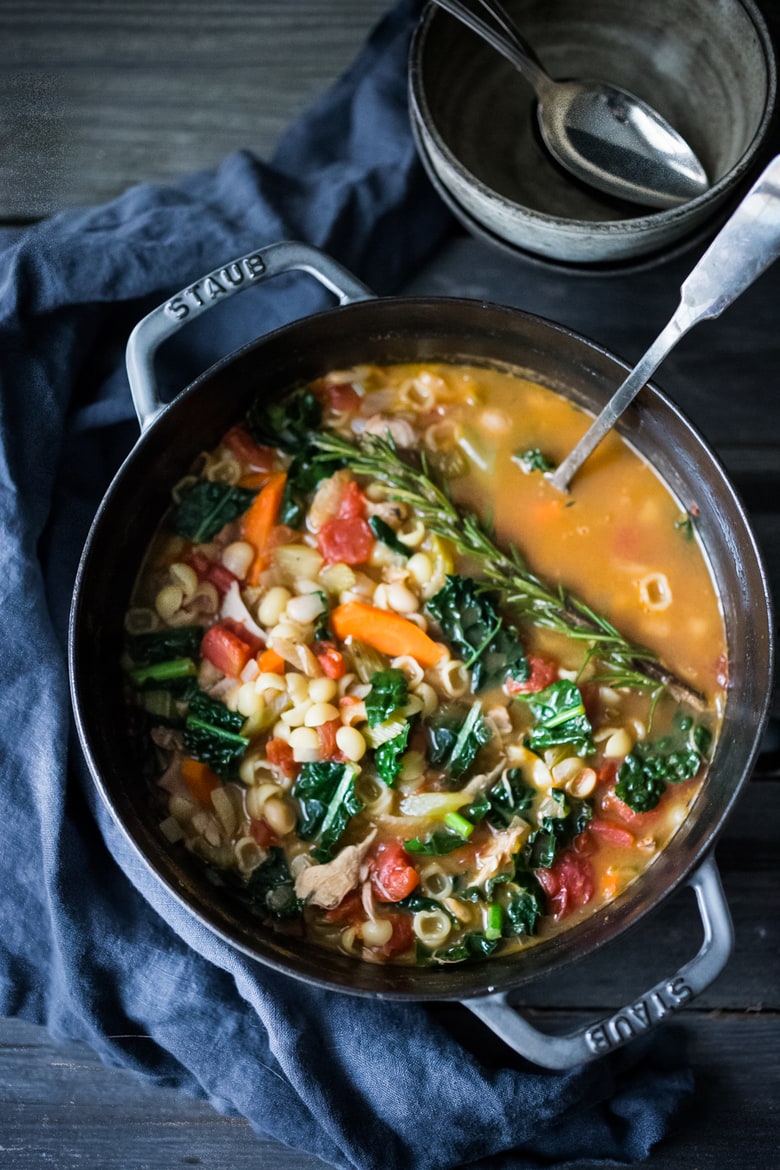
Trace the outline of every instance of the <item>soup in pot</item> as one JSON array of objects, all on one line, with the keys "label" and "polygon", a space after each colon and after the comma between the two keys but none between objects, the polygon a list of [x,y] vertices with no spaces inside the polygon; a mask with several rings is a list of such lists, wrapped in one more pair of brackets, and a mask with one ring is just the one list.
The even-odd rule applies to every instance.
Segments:
[{"label": "soup in pot", "polygon": [[271,404],[261,398],[177,486],[140,571],[126,618],[125,679],[139,734],[151,748],[150,796],[171,849],[187,849],[265,925],[374,962],[438,964],[473,960],[520,949],[576,923],[622,893],[670,841],[705,781],[726,683],[725,634],[716,590],[696,532],[695,507],[686,512],[648,465],[615,434],[609,434],[563,497],[544,478],[587,428],[589,417],[561,396],[508,370],[440,364],[337,370]]}]

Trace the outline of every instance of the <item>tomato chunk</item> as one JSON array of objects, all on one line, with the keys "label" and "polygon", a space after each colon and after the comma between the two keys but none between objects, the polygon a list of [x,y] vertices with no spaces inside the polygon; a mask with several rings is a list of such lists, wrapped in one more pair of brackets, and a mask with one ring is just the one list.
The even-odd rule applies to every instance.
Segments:
[{"label": "tomato chunk", "polygon": [[387,916],[392,920],[393,932],[389,941],[377,950],[380,956],[387,959],[392,958],[409,950],[413,944],[414,935],[411,915],[401,912],[394,912]]},{"label": "tomato chunk", "polygon": [[358,888],[349,892],[336,907],[326,911],[324,917],[329,923],[347,923],[353,926],[366,919],[366,913],[363,905],[361,893]]},{"label": "tomato chunk", "polygon": [[293,756],[293,750],[287,742],[280,738],[275,737],[268,740],[266,747],[266,759],[273,765],[277,767],[287,776],[292,778],[297,774],[298,768]]},{"label": "tomato chunk", "polygon": [[217,669],[228,677],[234,678],[238,677],[252,655],[251,647],[233,631],[222,625],[214,625],[207,630],[201,642],[201,656],[206,659]]},{"label": "tomato chunk", "polygon": [[238,425],[231,428],[225,435],[222,442],[248,470],[270,473],[274,466],[275,452],[272,448],[260,446],[251,437],[244,427]]},{"label": "tomato chunk", "polygon": [[530,671],[528,679],[523,681],[507,678],[506,689],[510,695],[524,693],[535,693],[545,689],[558,678],[558,664],[552,660],[538,655],[528,655],[528,662]]},{"label": "tomato chunk", "polygon": [[326,521],[320,529],[317,538],[319,549],[327,563],[334,563],[358,564],[367,561],[374,547],[375,537],[365,518],[365,502],[362,491],[354,481],[350,481],[342,494],[336,516]]},{"label": "tomato chunk", "polygon": [[346,671],[346,666],[343,654],[337,648],[334,643],[326,641],[319,641],[312,644],[312,650],[324,674],[330,679],[339,679],[343,677]]},{"label": "tomato chunk", "polygon": [[328,398],[330,407],[335,411],[348,413],[352,413],[358,410],[361,400],[359,395],[352,385],[348,383],[329,383],[325,388],[325,392]]},{"label": "tomato chunk", "polygon": [[595,883],[593,867],[586,856],[567,850],[556,858],[553,867],[535,870],[535,874],[547,895],[550,910],[556,922],[592,899],[595,888]]},{"label": "tomato chunk", "polygon": [[378,846],[371,874],[372,891],[378,901],[387,902],[398,902],[407,896],[417,887],[420,879],[400,841],[395,840],[382,843]]},{"label": "tomato chunk", "polygon": [[621,847],[631,847],[635,842],[634,834],[628,829],[608,820],[599,818],[592,818],[588,826],[588,832],[597,834],[611,844]]}]

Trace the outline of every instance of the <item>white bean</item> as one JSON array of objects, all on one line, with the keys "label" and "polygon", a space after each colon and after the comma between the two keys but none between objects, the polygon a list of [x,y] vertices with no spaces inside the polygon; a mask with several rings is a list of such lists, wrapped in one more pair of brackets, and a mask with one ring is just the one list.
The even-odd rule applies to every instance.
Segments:
[{"label": "white bean", "polygon": [[291,598],[286,607],[285,616],[294,622],[304,624],[311,624],[325,609],[322,598],[318,592],[312,592]]},{"label": "white bean", "polygon": [[276,626],[285,610],[292,596],[289,590],[281,586],[274,586],[263,596],[258,605],[256,613],[259,622],[266,627]]},{"label": "white bean", "polygon": [[255,557],[255,551],[252,545],[245,541],[235,541],[225,547],[222,554],[222,564],[240,580],[244,579]]},{"label": "white bean", "polygon": [[300,763],[317,762],[320,758],[320,741],[317,732],[314,728],[302,727],[296,727],[291,733],[289,742],[293,752],[293,760]]},{"label": "white bean", "polygon": [[366,750],[366,741],[360,732],[354,727],[342,725],[336,732],[335,738],[338,748],[349,761],[356,762],[362,758]]}]

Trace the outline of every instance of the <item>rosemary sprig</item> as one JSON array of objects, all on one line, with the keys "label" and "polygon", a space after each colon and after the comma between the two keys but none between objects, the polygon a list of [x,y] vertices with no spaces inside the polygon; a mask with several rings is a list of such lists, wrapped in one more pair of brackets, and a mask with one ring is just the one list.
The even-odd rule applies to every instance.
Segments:
[{"label": "rosemary sprig", "polygon": [[311,438],[322,459],[345,459],[353,473],[377,479],[387,487],[391,499],[407,504],[430,531],[451,542],[458,552],[478,561],[483,581],[501,592],[507,605],[531,622],[588,645],[582,669],[595,657],[604,669],[598,680],[616,686],[641,686],[659,694],[664,688],[698,707],[705,705],[703,696],[662,666],[654,652],[628,641],[607,619],[594,612],[586,603],[565,590],[551,588],[531,572],[514,546],[502,550],[473,513],[462,513],[452,501],[446,488],[437,482],[423,451],[417,468],[400,455],[391,437],[364,435],[357,444],[331,432],[318,432]]}]

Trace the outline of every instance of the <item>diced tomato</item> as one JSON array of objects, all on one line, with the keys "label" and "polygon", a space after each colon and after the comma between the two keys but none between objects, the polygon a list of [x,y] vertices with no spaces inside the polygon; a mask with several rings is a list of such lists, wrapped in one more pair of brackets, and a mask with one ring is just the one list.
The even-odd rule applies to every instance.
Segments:
[{"label": "diced tomato", "polygon": [[325,388],[325,392],[328,398],[330,407],[335,411],[350,413],[357,411],[360,405],[360,396],[350,383],[330,383]]},{"label": "diced tomato", "polygon": [[324,522],[316,539],[320,550],[327,564],[342,563],[353,565],[364,563],[369,559],[375,543],[375,538],[366,520],[360,517],[342,519],[338,518]]},{"label": "diced tomato", "polygon": [[344,676],[346,669],[345,661],[343,655],[332,642],[320,641],[312,644],[312,650],[324,674],[330,679],[339,679]]},{"label": "diced tomato", "polygon": [[252,658],[264,650],[265,645],[261,638],[250,632],[242,622],[232,618],[224,618],[221,623],[222,626],[232,632],[250,647],[251,654]]},{"label": "diced tomato", "polygon": [[275,835],[266,822],[261,819],[252,819],[250,822],[250,834],[259,846],[266,848],[276,839]]},{"label": "diced tomato", "polygon": [[327,911],[324,916],[329,923],[347,923],[354,925],[366,918],[365,910],[363,906],[361,893],[358,888],[349,892],[337,906]]},{"label": "diced tomato", "polygon": [[202,553],[194,550],[188,557],[188,562],[195,570],[200,580],[213,584],[220,596],[224,596],[234,582],[238,582],[238,578],[222,564],[211,560]]},{"label": "diced tomato", "polygon": [[228,677],[237,678],[252,656],[251,648],[242,638],[223,625],[214,625],[207,630],[201,642],[200,652],[202,657],[207,659],[213,666]]},{"label": "diced tomato", "polygon": [[365,515],[365,497],[359,486],[354,480],[350,480],[346,485],[340,498],[337,519],[349,519]]},{"label": "diced tomato", "polygon": [[401,912],[395,912],[387,916],[392,920],[393,932],[389,941],[378,949],[378,954],[386,959],[392,958],[409,950],[413,944],[414,937],[412,916]]},{"label": "diced tomato", "polygon": [[293,750],[285,740],[275,737],[268,740],[266,747],[266,757],[271,764],[279,768],[287,777],[294,777],[297,773],[298,767],[293,757]]},{"label": "diced tomato", "polygon": [[204,575],[205,579],[214,585],[220,595],[223,596],[228,592],[233,583],[238,582],[238,578],[229,570],[224,565],[214,562],[210,562],[209,567]]},{"label": "diced tomato", "polygon": [[611,844],[620,847],[631,847],[635,842],[634,834],[626,828],[608,820],[594,817],[588,824],[588,833],[594,833]]},{"label": "diced tomato", "polygon": [[334,719],[318,726],[317,730],[320,746],[320,755],[323,760],[334,760],[338,762],[343,762],[344,758],[337,746],[336,739],[336,733],[342,724],[340,719]]},{"label": "diced tomato", "polygon": [[594,871],[591,864],[585,856],[571,851],[566,851],[558,857],[552,867],[535,870],[535,874],[547,895],[549,908],[556,922],[589,901],[593,895],[595,887]]},{"label": "diced tomato", "polygon": [[620,760],[612,758],[604,761],[597,770],[597,785],[614,785],[620,765]]},{"label": "diced tomato", "polygon": [[374,535],[365,518],[365,501],[362,491],[354,481],[350,481],[346,486],[341,496],[336,516],[326,521],[321,527],[317,537],[319,549],[328,563],[342,562],[349,564],[363,563],[369,558],[375,543]]},{"label": "diced tomato", "polygon": [[394,840],[382,843],[378,846],[371,872],[371,884],[374,895],[380,902],[397,902],[409,895],[418,885],[420,879],[400,841]]},{"label": "diced tomato", "polygon": [[511,695],[523,693],[533,693],[543,690],[558,678],[558,664],[552,660],[538,655],[528,655],[528,662],[530,670],[529,678],[523,682],[509,677],[506,681],[506,690]]},{"label": "diced tomato", "polygon": [[244,467],[252,471],[266,472],[270,473],[274,465],[275,452],[272,448],[260,446],[254,441],[246,430],[240,426],[234,426],[225,435],[222,442],[236,457]]}]

